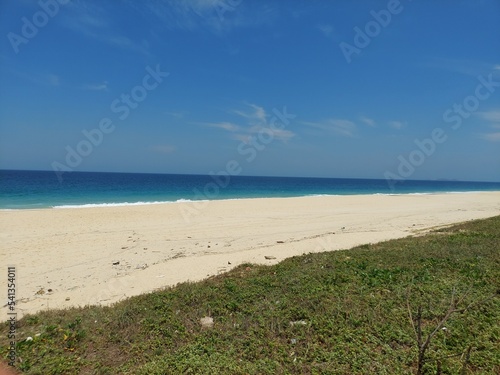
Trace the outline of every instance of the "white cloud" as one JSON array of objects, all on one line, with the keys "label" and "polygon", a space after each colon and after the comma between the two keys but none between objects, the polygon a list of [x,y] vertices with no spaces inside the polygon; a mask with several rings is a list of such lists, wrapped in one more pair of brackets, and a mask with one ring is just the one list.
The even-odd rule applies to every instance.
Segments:
[{"label": "white cloud", "polygon": [[265,122],[266,120],[266,115],[267,117],[265,110],[261,107],[253,104],[249,104],[249,105],[254,111],[253,115],[255,119]]},{"label": "white cloud", "polygon": [[254,135],[259,134],[257,133],[262,132],[264,134],[272,134],[274,139],[275,139],[279,140],[283,142],[287,142],[296,135],[292,132],[288,130],[284,129],[274,129],[270,127],[258,125],[257,125],[250,128],[249,132]]},{"label": "white cloud", "polygon": [[423,66],[430,68],[437,69],[441,69],[465,75],[476,77],[479,75],[484,75],[489,73],[493,70],[497,70],[499,66],[486,62],[474,60],[461,59],[445,58],[433,58],[424,63]]},{"label": "white cloud", "polygon": [[68,6],[68,11],[64,13],[64,17],[61,19],[64,26],[75,32],[103,43],[119,48],[125,49],[150,56],[147,41],[137,42],[123,35],[127,31],[118,29],[112,22],[113,18],[112,15],[106,13],[106,11],[96,3],[84,2],[71,2]]},{"label": "white cloud", "polygon": [[32,72],[28,73],[24,70],[19,70],[16,68],[10,67],[7,71],[14,76],[20,79],[30,81],[28,82],[34,83],[38,85],[49,86],[58,86],[62,85],[61,79],[59,75],[52,73],[45,73]]},{"label": "white cloud", "polygon": [[241,128],[240,126],[227,122],[221,122],[219,123],[208,123],[205,125],[212,127],[219,128],[230,132],[234,132],[240,130]]},{"label": "white cloud", "polygon": [[482,138],[488,141],[495,142],[500,142],[500,132],[493,132],[495,133],[491,133],[481,134],[481,138]]},{"label": "white cloud", "polygon": [[376,126],[376,122],[372,119],[364,116],[361,116],[360,119],[360,121],[369,126],[372,127]]},{"label": "white cloud", "polygon": [[242,118],[245,124],[243,125],[238,125],[231,122],[205,123],[201,124],[208,126],[224,130],[233,133],[232,138],[239,141],[247,143],[250,142],[251,138],[258,135],[260,132],[273,135],[273,139],[286,143],[296,135],[292,131],[285,129],[281,129],[267,125],[267,119],[269,116],[263,107],[250,103],[245,103],[248,108],[245,110],[233,110],[229,113],[235,114]]},{"label": "white cloud", "polygon": [[60,84],[60,80],[59,76],[58,76],[54,74],[49,74],[48,77],[48,83],[53,86],[59,86]]},{"label": "white cloud", "polygon": [[176,112],[171,112],[173,111],[168,112],[168,111],[165,113],[173,117],[178,118],[183,118],[185,114],[186,113],[182,111]]},{"label": "white cloud", "polygon": [[[500,129],[500,110],[492,110],[485,112],[480,112],[476,113],[477,116],[488,123],[488,126],[492,129],[496,129],[494,130]],[[500,142],[500,132],[494,131],[491,133],[486,133],[479,135],[483,139],[492,142]]]},{"label": "white cloud", "polygon": [[156,145],[151,147],[151,150],[158,153],[165,154],[169,154],[173,153],[176,149],[174,146],[170,145]]},{"label": "white cloud", "polygon": [[295,133],[294,133],[291,131],[284,129],[276,129],[271,131],[273,131],[273,133],[274,137],[279,140],[286,143],[287,142],[294,137],[295,137]]},{"label": "white cloud", "polygon": [[328,38],[334,39],[335,37],[335,30],[333,26],[328,24],[320,24],[316,26],[323,34],[325,36]]},{"label": "white cloud", "polygon": [[129,5],[133,7],[145,17],[147,18],[152,16],[161,22],[162,28],[179,29],[187,31],[210,31],[218,34],[222,34],[235,28],[263,25],[261,24],[269,23],[279,15],[273,6],[264,2],[249,2],[241,0],[173,0],[149,1],[139,2],[135,0],[123,0]]},{"label": "white cloud", "polygon": [[[485,121],[489,122],[489,127],[493,129],[500,129],[500,110],[492,110],[490,111],[477,113],[478,116]],[[500,142],[500,132],[494,131],[495,132],[481,134],[480,137],[485,140],[493,142]]]},{"label": "white cloud", "polygon": [[407,127],[407,122],[397,121],[392,121],[388,124],[393,128],[399,130],[404,128]]},{"label": "white cloud", "polygon": [[250,121],[252,125],[255,124],[262,124],[266,123],[266,119],[267,115],[264,109],[264,108],[254,104],[248,103],[246,103],[247,106],[251,108],[251,110],[249,111],[233,110],[232,113],[236,114]]},{"label": "white cloud", "polygon": [[85,90],[98,91],[107,91],[108,89],[108,82],[106,81],[102,82],[104,83],[96,84],[86,84],[81,87]]},{"label": "white cloud", "polygon": [[349,120],[341,119],[329,119],[322,122],[303,122],[304,125],[330,133],[334,133],[338,135],[350,137],[354,136],[357,129],[357,127],[355,123]]},{"label": "white cloud", "polygon": [[249,143],[252,138],[252,136],[247,134],[235,134],[231,137],[235,140],[245,143]]},{"label": "white cloud", "polygon": [[500,123],[500,110],[491,110],[493,111],[483,112],[478,112],[477,115],[481,118],[487,121],[489,121],[495,123]]}]

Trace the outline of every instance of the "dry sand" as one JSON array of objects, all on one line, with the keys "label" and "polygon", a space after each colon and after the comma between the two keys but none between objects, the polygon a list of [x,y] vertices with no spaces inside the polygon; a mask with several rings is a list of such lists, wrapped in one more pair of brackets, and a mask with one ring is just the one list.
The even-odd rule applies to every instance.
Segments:
[{"label": "dry sand", "polygon": [[[47,309],[96,304],[108,305],[122,299],[188,280],[194,281],[218,274],[246,262],[265,264],[274,264],[287,257],[308,253],[349,248],[359,244],[372,243],[422,233],[430,229],[470,220],[500,215],[500,192],[458,194],[341,196],[232,200],[199,203],[197,208],[190,202],[152,205],[5,211],[0,211],[0,253],[5,277],[1,277],[0,292],[7,295],[7,265],[16,265],[17,281],[18,318],[25,314]],[[6,306],[2,306],[2,316],[6,318]]]}]

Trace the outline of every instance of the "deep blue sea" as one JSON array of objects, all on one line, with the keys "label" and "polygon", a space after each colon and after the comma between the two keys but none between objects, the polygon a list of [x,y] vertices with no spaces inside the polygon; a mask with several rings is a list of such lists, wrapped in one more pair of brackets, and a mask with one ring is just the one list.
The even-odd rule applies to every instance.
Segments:
[{"label": "deep blue sea", "polygon": [[407,180],[395,185],[395,189],[391,190],[386,180],[364,179],[310,178],[274,177],[247,177],[243,176],[219,177],[200,175],[108,173],[80,172],[64,173],[61,183],[53,171],[12,171],[0,170],[0,209],[28,209],[82,206],[139,204],[196,200],[233,199],[267,197],[290,197],[324,195],[382,194],[416,194],[446,192],[500,191],[500,183],[445,181],[415,181]]}]

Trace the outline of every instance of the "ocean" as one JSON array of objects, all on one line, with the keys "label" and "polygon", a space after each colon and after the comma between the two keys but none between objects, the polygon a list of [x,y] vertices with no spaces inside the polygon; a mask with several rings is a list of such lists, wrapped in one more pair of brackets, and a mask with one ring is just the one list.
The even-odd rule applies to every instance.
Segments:
[{"label": "ocean", "polygon": [[61,182],[53,171],[24,171],[0,170],[0,209],[25,209],[83,207],[114,205],[154,204],[168,202],[275,197],[292,197],[326,195],[387,194],[421,194],[487,191],[500,191],[500,183],[485,182],[439,181],[424,181],[408,180],[398,183],[391,189],[386,180],[368,179],[314,178],[229,176],[122,173],[75,172],[65,173]]}]

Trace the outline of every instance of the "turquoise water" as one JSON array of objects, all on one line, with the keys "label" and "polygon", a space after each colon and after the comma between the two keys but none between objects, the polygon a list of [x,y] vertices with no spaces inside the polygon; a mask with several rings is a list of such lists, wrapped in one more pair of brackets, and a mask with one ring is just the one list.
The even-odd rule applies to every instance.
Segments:
[{"label": "turquoise water", "polygon": [[11,171],[1,170],[0,175],[0,209],[24,209],[94,205],[114,205],[185,201],[190,200],[236,199],[266,197],[292,197],[318,195],[389,194],[394,194],[485,191],[500,191],[500,183],[444,181],[413,181],[409,180],[396,184],[395,189],[391,190],[386,180],[363,179],[265,177],[184,175],[164,174],[100,173],[88,172],[73,172],[64,174],[64,178],[60,183],[53,171]]}]

